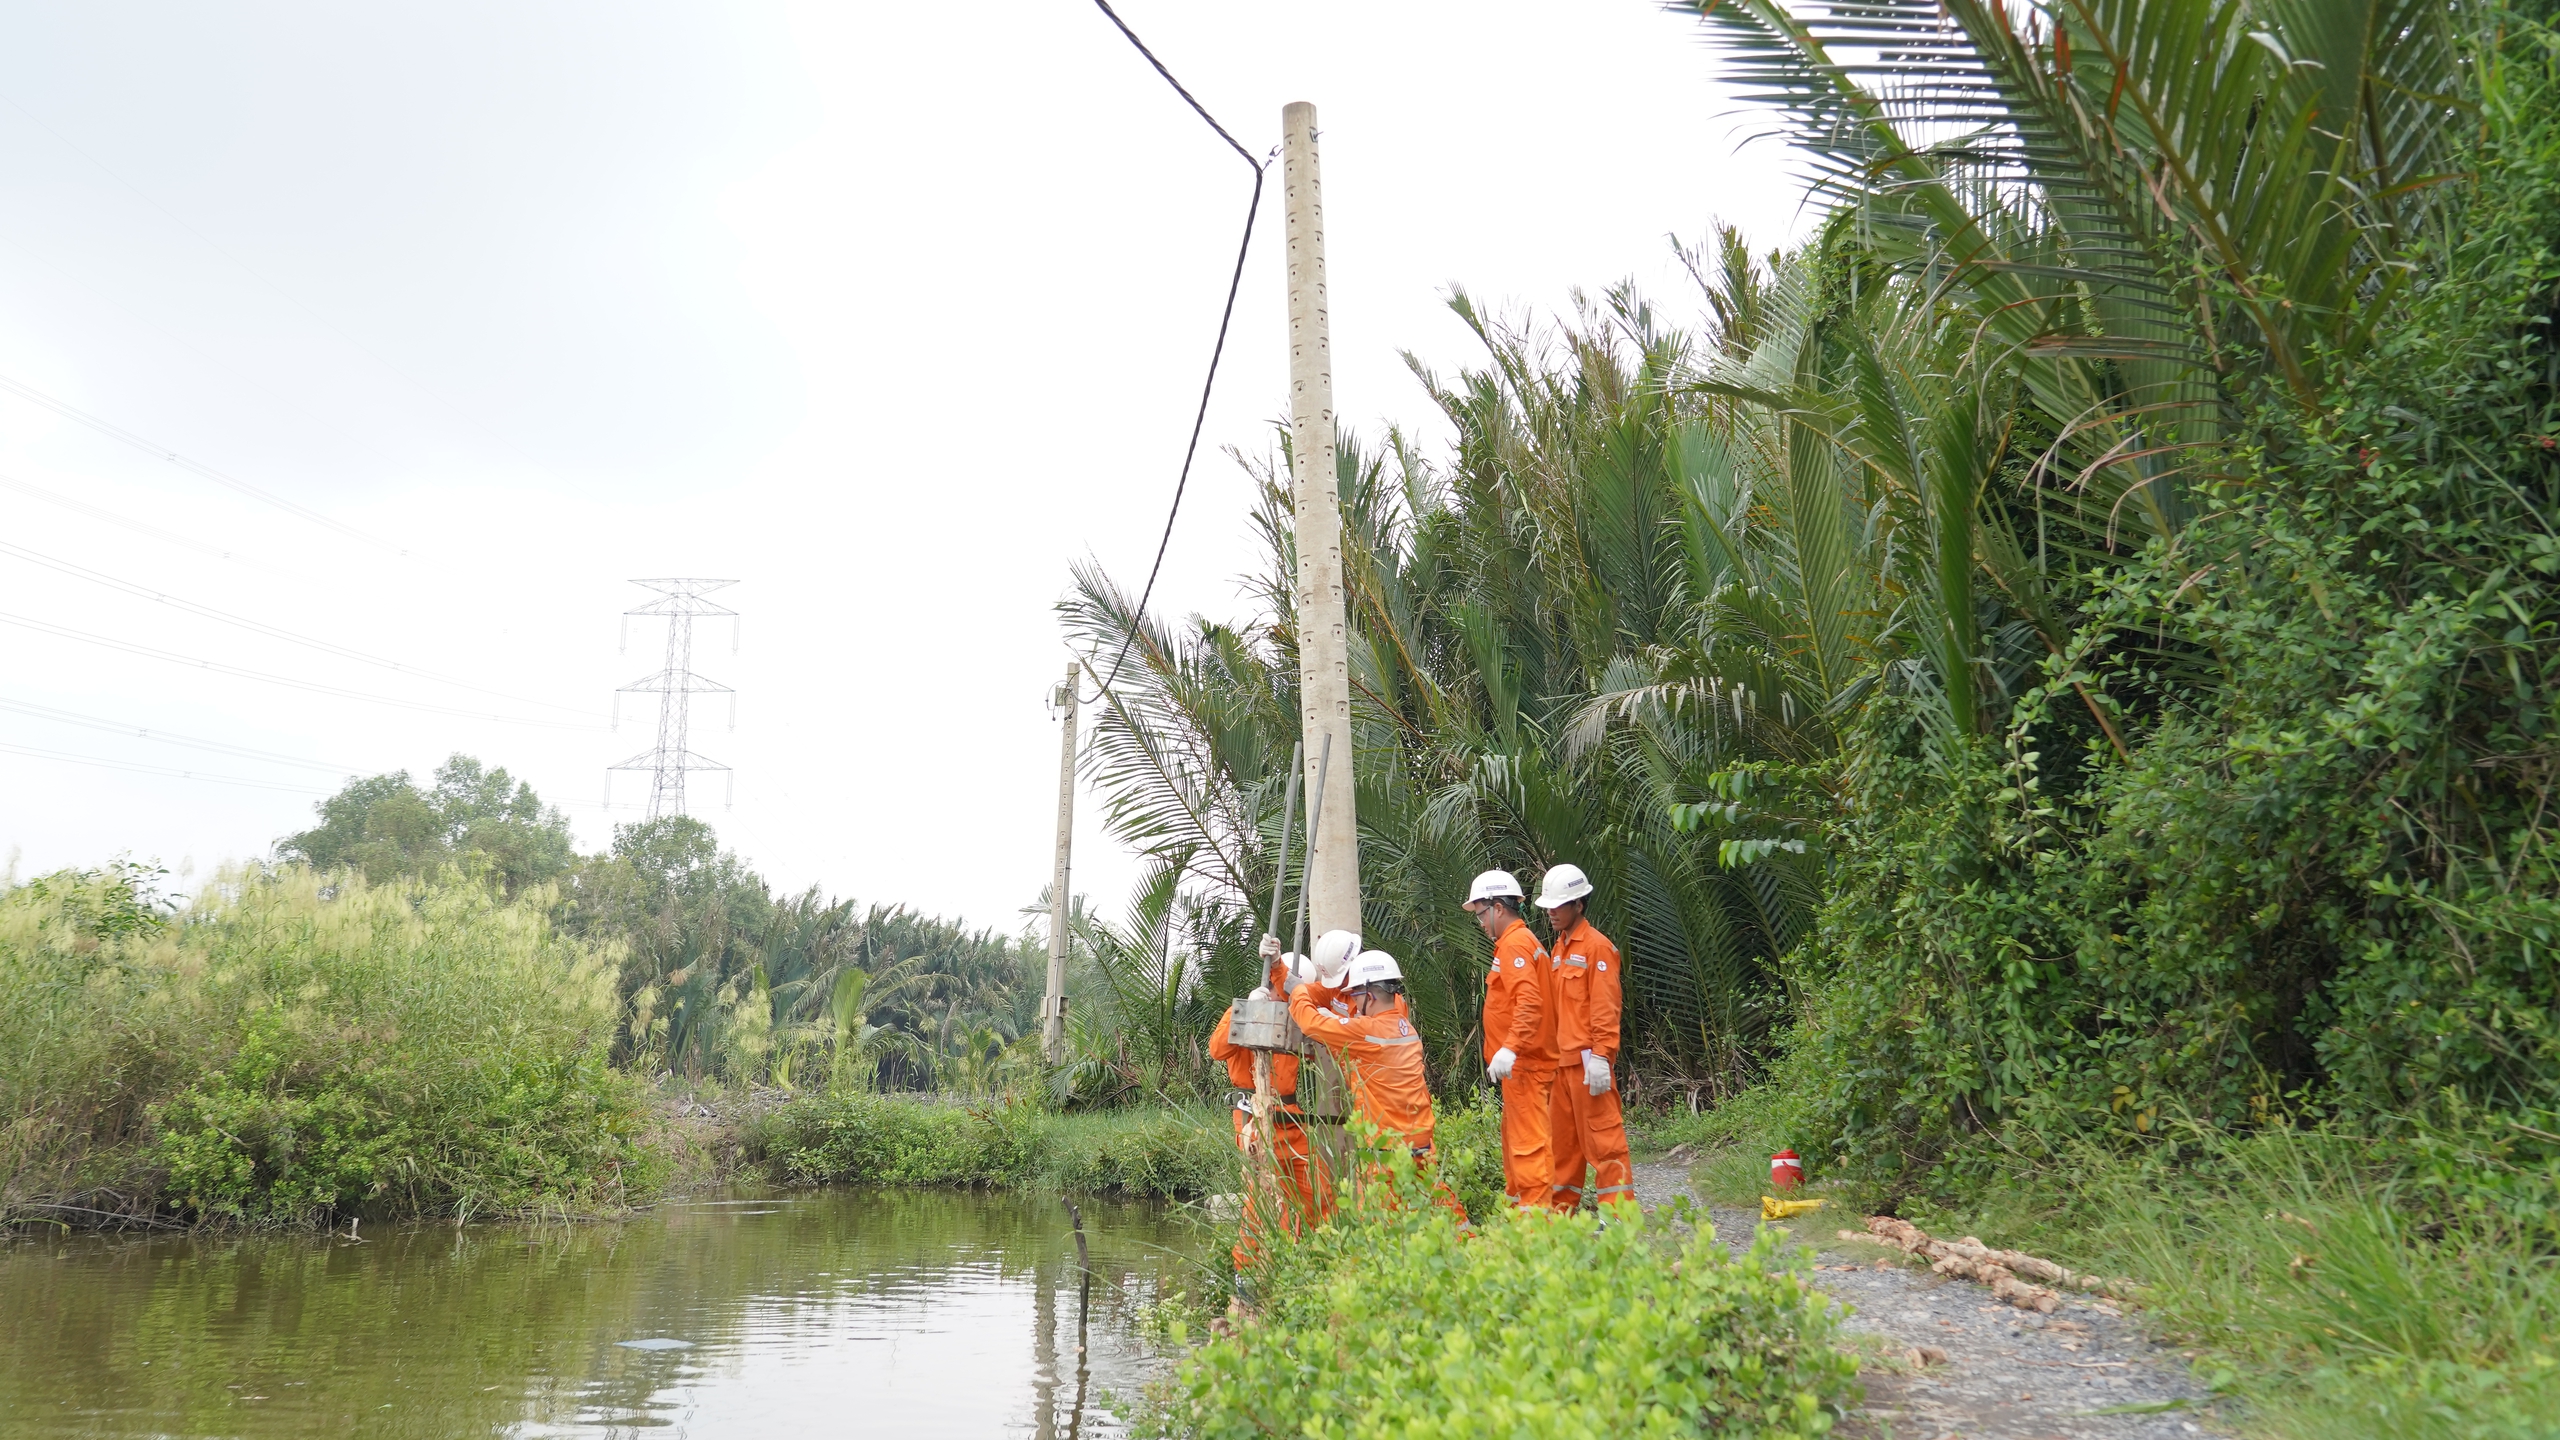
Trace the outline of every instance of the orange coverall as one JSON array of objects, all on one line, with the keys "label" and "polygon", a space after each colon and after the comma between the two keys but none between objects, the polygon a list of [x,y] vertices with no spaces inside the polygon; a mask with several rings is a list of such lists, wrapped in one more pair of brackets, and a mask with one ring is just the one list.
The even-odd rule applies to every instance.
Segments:
[{"label": "orange coverall", "polygon": [[[1633,1198],[1632,1167],[1614,1075],[1619,1056],[1624,966],[1615,945],[1583,916],[1555,939],[1547,995],[1555,1009],[1554,1039],[1557,1064],[1551,1106],[1553,1189],[1551,1202],[1559,1211],[1576,1208],[1583,1197],[1586,1165],[1596,1170],[1596,1199],[1603,1204]],[[1612,1088],[1597,1097],[1590,1094],[1582,1074],[1581,1053],[1587,1049],[1612,1064]]]},{"label": "orange coverall", "polygon": [[[1283,1195],[1278,1223],[1286,1233],[1297,1234],[1301,1217],[1316,1213],[1315,1179],[1301,1115],[1294,1099],[1298,1083],[1299,1057],[1285,1052],[1271,1052],[1271,1081],[1275,1104],[1272,1128],[1275,1157],[1291,1193]],[[1246,1159],[1242,1219],[1233,1257],[1239,1271],[1250,1266],[1261,1253],[1265,1221],[1259,1213],[1250,1157],[1259,1136],[1246,1098],[1231,1108],[1238,1150]],[[1232,1004],[1220,1017],[1209,1040],[1208,1055],[1226,1066],[1232,1083],[1249,1096],[1254,1091],[1253,1057],[1257,1052],[1233,1044],[1230,1037],[1234,1010]]]},{"label": "orange coverall", "polygon": [[[1412,1026],[1408,1004],[1400,997],[1387,1012],[1368,1016],[1338,1014],[1330,1005],[1340,993],[1309,981],[1290,993],[1291,1014],[1303,1033],[1331,1050],[1344,1074],[1356,1109],[1380,1129],[1404,1140],[1418,1170],[1431,1162],[1436,1118],[1428,1085],[1421,1038]],[[1444,1186],[1436,1185],[1436,1202],[1466,1220],[1464,1208]]]},{"label": "orange coverall", "polygon": [[1551,962],[1548,953],[1525,923],[1515,917],[1495,943],[1482,1014],[1484,1054],[1488,1064],[1499,1049],[1509,1048],[1515,1056],[1512,1070],[1501,1082],[1503,1163],[1506,1193],[1518,1207],[1547,1206],[1551,1198],[1551,1095],[1557,1064],[1552,1007],[1545,1000]]}]

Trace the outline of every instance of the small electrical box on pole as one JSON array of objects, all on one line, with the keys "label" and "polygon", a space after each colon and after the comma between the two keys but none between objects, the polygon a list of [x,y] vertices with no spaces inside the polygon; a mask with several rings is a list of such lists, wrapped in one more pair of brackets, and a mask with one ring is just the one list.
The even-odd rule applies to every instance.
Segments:
[{"label": "small electrical box on pole", "polygon": [[1058,794],[1048,964],[1042,1012],[1043,1055],[1049,1066],[1062,1064],[1065,1057],[1065,987],[1069,937],[1070,897],[1070,859],[1077,750],[1077,665],[1071,662],[1057,696],[1063,723],[1060,781]]}]

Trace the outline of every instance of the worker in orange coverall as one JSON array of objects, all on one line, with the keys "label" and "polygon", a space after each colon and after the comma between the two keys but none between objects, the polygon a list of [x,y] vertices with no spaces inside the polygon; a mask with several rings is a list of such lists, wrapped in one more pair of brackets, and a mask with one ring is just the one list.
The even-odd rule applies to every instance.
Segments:
[{"label": "worker in orange coverall", "polygon": [[[1318,1190],[1301,1111],[1296,1101],[1300,1060],[1294,1053],[1271,1051],[1271,1082],[1275,1105],[1272,1126],[1274,1153],[1284,1183],[1295,1195],[1285,1195],[1277,1223],[1286,1232],[1296,1234],[1302,1217],[1318,1214]],[[1255,1093],[1254,1052],[1231,1041],[1232,1004],[1220,1017],[1208,1042],[1208,1056],[1224,1064],[1238,1093],[1231,1108],[1236,1140],[1247,1177],[1253,1174],[1253,1155],[1260,1136],[1252,1113]],[[1254,1187],[1249,1182],[1244,1191],[1240,1234],[1232,1255],[1239,1275],[1244,1274],[1262,1253],[1265,1223]],[[1249,999],[1274,999],[1285,993],[1290,979],[1304,968],[1299,956],[1282,954],[1276,937],[1265,937],[1262,956],[1268,966],[1264,985],[1250,994]],[[1357,938],[1346,935],[1332,947],[1348,953],[1358,950]]]},{"label": "worker in orange coverall", "polygon": [[[1398,962],[1385,951],[1367,950],[1343,972],[1333,972],[1325,957],[1317,957],[1316,976],[1290,992],[1291,1013],[1303,1034],[1332,1050],[1345,1076],[1356,1110],[1389,1137],[1403,1144],[1416,1168],[1427,1170],[1432,1163],[1436,1117],[1427,1081],[1422,1041],[1411,1021]],[[1328,1006],[1340,994],[1352,1000],[1352,1015],[1343,1018]],[[1465,1219],[1463,1207],[1444,1190],[1438,1202]]]},{"label": "worker in orange coverall", "polygon": [[1552,1205],[1561,1211],[1577,1209],[1586,1191],[1586,1167],[1595,1173],[1592,1194],[1601,1205],[1634,1200],[1630,1154],[1613,1074],[1619,1054],[1624,965],[1614,943],[1590,924],[1584,909],[1594,886],[1579,867],[1560,863],[1546,872],[1537,904],[1548,912],[1554,935],[1547,995],[1555,1011],[1553,1034],[1560,1070],[1551,1092]]},{"label": "worker in orange coverall", "polygon": [[1557,1062],[1552,1010],[1545,999],[1551,958],[1521,916],[1526,897],[1516,878],[1505,870],[1489,870],[1475,877],[1466,905],[1495,947],[1481,1015],[1487,1076],[1500,1087],[1502,1156],[1506,1193],[1519,1208],[1545,1208],[1552,1202],[1551,1095]]}]

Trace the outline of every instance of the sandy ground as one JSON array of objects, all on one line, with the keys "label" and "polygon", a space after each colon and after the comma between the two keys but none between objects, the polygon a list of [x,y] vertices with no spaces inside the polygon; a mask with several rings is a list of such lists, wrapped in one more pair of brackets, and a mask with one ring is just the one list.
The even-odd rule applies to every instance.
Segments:
[{"label": "sandy ground", "polygon": [[[1814,1251],[1814,1282],[1850,1307],[1846,1329],[1862,1357],[1868,1404],[1861,1422],[1843,1433],[1886,1440],[2045,1440],[2169,1440],[2220,1432],[2207,1392],[2178,1355],[2151,1342],[2113,1306],[2069,1299],[2050,1317],[1996,1303],[1980,1285],[1936,1276],[1881,1244],[1833,1239],[1840,1228],[1858,1228],[1859,1217],[1816,1216],[1787,1227],[1797,1243]],[[1636,1166],[1638,1197],[1648,1207],[1690,1193],[1685,1162],[1651,1162]],[[1737,1250],[1747,1247],[1758,1221],[1754,1212],[1713,1207],[1710,1211],[1719,1237]]]}]

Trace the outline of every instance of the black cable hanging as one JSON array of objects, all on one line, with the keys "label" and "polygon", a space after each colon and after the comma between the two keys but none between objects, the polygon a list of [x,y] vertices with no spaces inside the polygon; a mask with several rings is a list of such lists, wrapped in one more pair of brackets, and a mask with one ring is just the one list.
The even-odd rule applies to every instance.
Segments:
[{"label": "black cable hanging", "polygon": [[1239,291],[1270,156],[1259,161],[1200,103],[1105,0],[1094,0],[1098,8],[1202,120],[1254,170],[1254,184],[1243,231],[1212,354],[1177,485],[1146,585],[1108,673],[1096,679],[1101,692],[1109,692],[1141,626],[1166,554],[1196,453]]}]

